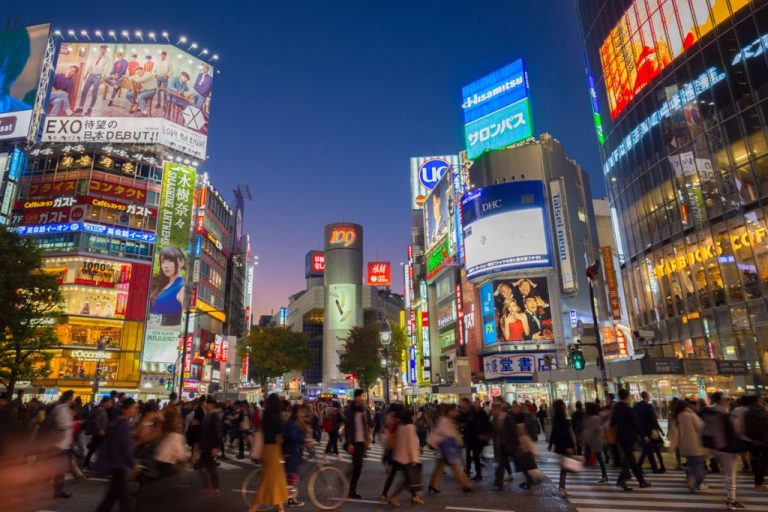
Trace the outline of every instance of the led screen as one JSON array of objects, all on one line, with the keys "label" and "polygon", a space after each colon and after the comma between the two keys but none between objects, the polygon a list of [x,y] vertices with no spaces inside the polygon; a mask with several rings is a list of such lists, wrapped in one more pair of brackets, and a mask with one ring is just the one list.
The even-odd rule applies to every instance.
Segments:
[{"label": "led screen", "polygon": [[475,279],[485,275],[520,269],[552,266],[552,259],[549,241],[549,227],[546,215],[543,183],[539,181],[516,181],[473,190],[462,197],[462,212],[464,227],[465,260],[468,278]]},{"label": "led screen", "polygon": [[46,111],[48,115],[43,132],[43,141],[60,142],[161,143],[198,158],[205,158],[213,78],[213,69],[209,64],[171,45],[128,43],[65,43],[59,47],[56,67]]},{"label": "led screen", "polygon": [[457,155],[450,155],[446,156],[414,157],[410,159],[411,199],[411,209],[420,211],[423,207],[428,195],[442,177],[452,168],[457,169],[459,164]]},{"label": "led screen", "polygon": [[493,282],[494,314],[497,337],[496,341],[517,342],[542,342],[546,343],[554,341],[554,333],[551,314],[547,277],[522,277]]},{"label": "led screen", "polygon": [[28,136],[39,86],[50,29],[50,24],[43,24],[22,28],[0,31],[0,140],[22,139]]},{"label": "led screen", "polygon": [[611,118],[615,119],[642,89],[657,77],[664,68],[713,29],[731,16],[731,12],[735,12],[748,4],[750,0],[730,0],[730,11],[727,0],[709,0],[711,10],[706,0],[665,0],[649,2],[642,0],[635,0],[625,12],[601,46],[600,55],[608,99]]},{"label": "led screen", "polygon": [[428,197],[424,206],[425,245],[428,251],[448,234],[451,224],[451,184],[450,179],[446,178],[439,181]]}]

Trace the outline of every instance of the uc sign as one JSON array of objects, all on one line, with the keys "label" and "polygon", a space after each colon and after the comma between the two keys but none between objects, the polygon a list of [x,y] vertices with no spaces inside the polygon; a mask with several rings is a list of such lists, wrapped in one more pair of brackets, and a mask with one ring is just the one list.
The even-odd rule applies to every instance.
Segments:
[{"label": "uc sign", "polygon": [[352,227],[338,227],[333,229],[330,235],[329,242],[330,245],[340,245],[344,247],[348,247],[354,243],[356,239],[356,230]]},{"label": "uc sign", "polygon": [[446,160],[435,158],[427,160],[420,165],[418,172],[419,180],[426,189],[432,190],[447,171],[451,165]]}]

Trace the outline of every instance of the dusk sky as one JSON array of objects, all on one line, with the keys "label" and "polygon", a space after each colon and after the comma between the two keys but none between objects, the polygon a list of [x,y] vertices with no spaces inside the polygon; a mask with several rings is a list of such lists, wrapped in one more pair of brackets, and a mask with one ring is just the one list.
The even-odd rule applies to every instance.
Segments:
[{"label": "dusk sky", "polygon": [[232,189],[239,184],[250,184],[254,201],[246,205],[245,226],[260,262],[255,275],[254,312],[257,317],[286,304],[289,295],[304,288],[304,255],[309,249],[322,248],[322,226],[335,221],[352,221],[364,225],[365,260],[392,260],[396,275],[393,290],[403,291],[398,263],[405,259],[410,230],[409,157],[458,153],[463,143],[461,87],[521,57],[526,61],[531,93],[535,135],[547,131],[563,143],[569,155],[589,172],[594,197],[601,197],[604,190],[573,1],[569,0],[246,0],[125,3],[96,3],[92,1],[6,0],[3,18],[16,16],[20,25],[51,21],[59,30],[117,30],[170,31],[172,43],[181,35],[220,56],[213,89],[207,161],[202,167],[225,198],[232,199]]}]

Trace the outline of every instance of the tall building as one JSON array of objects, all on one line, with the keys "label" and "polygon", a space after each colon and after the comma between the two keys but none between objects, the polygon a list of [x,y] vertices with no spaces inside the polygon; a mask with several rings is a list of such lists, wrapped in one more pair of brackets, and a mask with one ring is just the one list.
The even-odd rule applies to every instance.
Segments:
[{"label": "tall building", "polygon": [[768,147],[766,129],[768,70],[765,48],[768,25],[768,4],[761,0],[663,0],[652,6],[640,0],[577,0],[577,10],[586,53],[587,72],[611,212],[618,225],[620,268],[632,327],[640,334],[635,349],[649,355],[643,365],[626,369],[624,381],[647,388],[661,396],[694,394],[718,388],[741,392],[765,389],[768,364],[768,310],[765,303],[768,279],[768,227],[764,205],[768,192]]}]

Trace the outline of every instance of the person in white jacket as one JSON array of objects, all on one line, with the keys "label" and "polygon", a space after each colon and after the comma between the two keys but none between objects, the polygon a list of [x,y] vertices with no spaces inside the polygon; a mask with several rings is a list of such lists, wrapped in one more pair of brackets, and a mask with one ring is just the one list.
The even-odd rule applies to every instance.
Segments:
[{"label": "person in white jacket", "polygon": [[706,472],[706,451],[702,442],[702,433],[704,426],[703,420],[699,417],[686,400],[681,400],[675,405],[674,418],[670,424],[669,435],[670,449],[679,448],[682,456],[686,457],[688,466],[687,473],[687,481],[689,489],[693,492],[700,490],[705,490],[709,487],[704,483]]},{"label": "person in white jacket", "polygon": [[389,503],[396,507],[400,506],[399,495],[407,484],[411,495],[411,503],[418,505],[425,503],[419,496],[418,487],[420,480],[420,449],[419,442],[411,411],[407,409],[402,412],[396,433],[395,447],[392,454],[393,472],[402,471],[404,479],[401,485],[388,498]]}]

